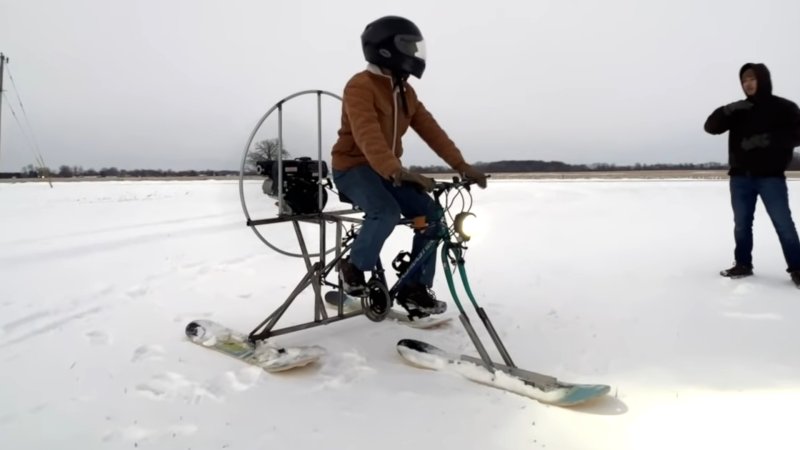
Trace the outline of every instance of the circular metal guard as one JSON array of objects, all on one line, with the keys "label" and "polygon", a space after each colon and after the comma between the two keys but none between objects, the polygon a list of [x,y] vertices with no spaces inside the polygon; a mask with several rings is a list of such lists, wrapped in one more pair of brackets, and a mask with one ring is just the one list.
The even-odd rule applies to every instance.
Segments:
[{"label": "circular metal guard", "polygon": [[[244,181],[246,164],[250,148],[257,133],[265,121],[274,111],[278,110],[278,148],[283,148],[283,135],[282,108],[284,104],[290,100],[300,96],[312,94],[317,96],[317,139],[318,153],[317,157],[318,161],[322,161],[322,135],[321,96],[326,95],[342,101],[341,97],[333,93],[321,90],[306,90],[295,93],[280,100],[265,113],[257,123],[250,135],[244,149],[244,153],[241,161],[239,181],[239,187],[240,201],[246,218],[248,223],[252,220],[246,204],[244,192]],[[295,253],[283,250],[270,243],[261,232],[257,229],[255,225],[249,225],[258,238],[271,249],[286,256],[297,257],[302,257],[307,256],[300,253]],[[319,188],[319,198],[322,198],[322,193],[324,186],[320,183]],[[278,162],[282,165],[282,157],[281,152],[278,152]],[[334,251],[336,247],[324,251],[326,254]],[[320,253],[306,255],[312,257],[319,257]],[[279,202],[279,215],[282,206]]]}]

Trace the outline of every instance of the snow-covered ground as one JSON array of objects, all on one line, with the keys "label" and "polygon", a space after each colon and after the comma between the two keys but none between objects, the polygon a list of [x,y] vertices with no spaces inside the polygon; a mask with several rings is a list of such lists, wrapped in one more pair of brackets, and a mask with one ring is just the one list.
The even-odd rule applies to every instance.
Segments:
[{"label": "snow-covered ground", "polygon": [[[398,355],[394,344],[403,337],[417,338],[454,351],[475,354],[458,321],[443,329],[417,330],[389,322],[376,324],[360,317],[279,337],[278,344],[322,344],[329,353],[315,365],[284,374],[269,374],[186,341],[183,326],[193,318],[211,318],[247,333],[283,301],[306,270],[302,261],[272,252],[245,226],[236,181],[94,182],[0,184],[0,448],[5,449],[401,449],[734,449],[798,449],[793,405],[800,400],[800,293],[789,281],[774,231],[760,203],[756,222],[755,277],[734,282],[716,274],[732,262],[732,224],[726,181],[495,181],[484,191],[474,190],[475,212],[482,227],[466,256],[473,289],[520,367],[556,376],[565,381],[610,384],[612,396],[579,408],[557,408],[444,373],[412,368]],[[254,182],[246,187],[255,218],[271,217],[276,210]],[[284,224],[260,228],[270,240],[292,251],[297,249],[292,228]],[[287,325],[311,318],[310,290],[281,322]],[[390,259],[409,241],[410,231],[400,228],[385,246],[385,258]],[[800,181],[790,183],[793,209],[800,211]],[[441,272],[435,288],[440,298],[449,298]],[[304,226],[313,247],[315,227]]]}]

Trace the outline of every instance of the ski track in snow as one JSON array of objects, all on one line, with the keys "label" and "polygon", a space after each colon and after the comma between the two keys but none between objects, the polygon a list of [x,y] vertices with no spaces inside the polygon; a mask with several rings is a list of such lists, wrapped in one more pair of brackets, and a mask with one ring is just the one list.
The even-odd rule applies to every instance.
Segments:
[{"label": "ski track in snow", "polygon": [[97,345],[99,346],[110,345],[114,342],[111,336],[108,332],[101,330],[92,330],[85,333],[85,335],[91,344]]},{"label": "ski track in snow", "polygon": [[102,312],[109,307],[109,303],[105,301],[114,291],[114,287],[109,285],[101,288],[89,296],[76,298],[71,301],[65,302],[68,306],[58,308],[41,310],[30,313],[20,318],[12,320],[2,325],[5,337],[9,340],[0,343],[0,348],[7,347],[46,333],[92,315]]},{"label": "ski track in snow", "polygon": [[[113,302],[108,301],[114,294],[116,288],[110,285],[101,288],[89,296],[75,299],[69,302],[69,307],[39,310],[0,325],[1,335],[0,348],[7,347],[47,333],[93,315],[102,313],[109,308],[122,306],[119,301]],[[197,283],[206,274],[239,270],[251,262],[254,256],[249,255],[211,264],[200,262],[181,265],[178,270],[187,272]],[[126,300],[137,300],[145,297],[156,288],[155,284],[174,277],[174,270],[168,270],[161,273],[147,276],[144,283],[135,284],[123,290]],[[92,330],[84,333],[94,345],[111,345],[111,338],[107,333],[97,330]],[[185,314],[176,317],[176,321],[209,316],[209,312],[201,312],[193,315]],[[253,295],[250,292],[236,295],[240,298],[249,298]]]},{"label": "ski track in snow", "polygon": [[217,219],[226,217],[230,214],[215,214],[190,217],[185,217],[177,219],[163,220],[144,223],[132,224],[121,224],[111,227],[106,227],[94,229],[87,231],[80,231],[58,234],[51,234],[45,237],[39,237],[27,239],[18,239],[8,242],[0,242],[0,245],[23,245],[35,243],[54,241],[58,241],[69,238],[82,237],[88,237],[94,239],[101,235],[118,233],[122,231],[128,231],[145,229],[150,228],[162,228],[166,225],[180,225],[193,224],[201,220],[208,219]]},{"label": "ski track in snow", "polygon": [[[121,306],[120,302],[112,302],[108,300],[113,297],[114,287],[108,286],[85,298],[78,298],[68,303],[69,307],[42,310],[31,313],[18,319],[15,319],[0,326],[7,340],[0,342],[0,348],[7,347],[64,327],[72,323],[103,312],[111,308]],[[98,330],[92,330],[85,333],[92,343],[100,345],[107,345],[111,343],[110,335],[106,332]],[[124,295],[129,300],[134,300],[147,294],[150,287],[146,284],[131,287],[126,290]]]},{"label": "ski track in snow", "polygon": [[0,344],[0,348],[7,347],[27,340],[33,337],[45,334],[50,331],[55,330],[72,322],[103,311],[106,308],[102,306],[96,306],[72,314],[62,315],[55,311],[42,313],[39,317],[46,318],[53,316],[58,318],[43,325],[38,327],[24,327],[30,329],[18,336],[10,339]]},{"label": "ski track in snow", "polygon": [[222,233],[240,227],[239,223],[232,222],[221,224],[210,224],[188,228],[182,228],[178,230],[160,231],[138,236],[109,239],[97,242],[86,241],[82,243],[36,251],[27,252],[22,254],[14,254],[0,256],[0,264],[13,264],[17,265],[34,264],[43,259],[69,259],[78,254],[86,255],[96,253],[102,253],[114,250],[122,250],[126,248],[137,247],[148,244],[154,245],[161,241],[167,241],[179,233],[182,238],[191,236],[200,237],[207,234]]},{"label": "ski track in snow", "polygon": [[40,319],[49,317],[52,314],[49,312],[43,311],[40,311],[27,315],[19,319],[14,320],[3,325],[2,328],[4,332],[11,332],[16,329],[20,327],[26,326],[29,322],[33,322]]}]

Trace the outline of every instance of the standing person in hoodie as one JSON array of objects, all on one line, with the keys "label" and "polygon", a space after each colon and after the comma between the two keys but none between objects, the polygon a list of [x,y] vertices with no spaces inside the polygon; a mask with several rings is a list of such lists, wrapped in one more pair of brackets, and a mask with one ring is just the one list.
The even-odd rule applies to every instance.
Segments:
[{"label": "standing person in hoodie", "polygon": [[[405,169],[401,161],[403,150],[401,139],[410,126],[439,157],[464,177],[477,180],[481,188],[486,188],[486,176],[465,161],[460,151],[418,98],[416,92],[407,81],[410,75],[420,79],[426,66],[424,39],[417,26],[405,18],[387,15],[367,25],[361,36],[362,48],[368,66],[349,80],[344,89],[341,122],[337,140],[332,149],[333,179],[340,193],[348,198],[365,213],[365,219],[348,258],[342,258],[339,269],[345,291],[353,296],[363,293],[366,285],[364,272],[375,268],[384,243],[403,216],[407,218],[425,216],[430,225],[425,233],[415,232],[412,244],[411,258],[415,258],[423,248],[428,234],[434,234],[442,214],[441,208],[427,193],[433,189],[434,180]],[[410,312],[416,311],[425,315],[443,313],[447,304],[436,299],[431,289],[436,267],[436,251],[430,253],[416,276],[397,290],[396,301]]]},{"label": "standing person in hoodie", "polygon": [[753,243],[752,229],[757,197],[761,198],[778,236],[792,281],[800,288],[800,243],[789,205],[785,172],[792,160],[794,148],[800,146],[800,111],[795,103],[783,98],[773,95],[770,72],[764,64],[747,63],[740,69],[739,78],[746,98],[718,108],[708,117],[704,127],[706,132],[716,135],[728,132],[730,192],[734,217],[735,259],[734,267],[721,271],[722,276],[736,278],[753,275],[752,253]]}]

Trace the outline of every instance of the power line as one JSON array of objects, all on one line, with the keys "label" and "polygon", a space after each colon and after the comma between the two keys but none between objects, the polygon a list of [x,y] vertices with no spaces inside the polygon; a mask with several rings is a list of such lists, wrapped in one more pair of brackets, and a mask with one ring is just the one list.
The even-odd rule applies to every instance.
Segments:
[{"label": "power line", "polygon": [[7,95],[3,92],[3,96],[8,102],[8,106],[13,118],[19,127],[22,134],[32,153],[33,153],[34,159],[40,166],[41,169],[45,167],[44,161],[40,154],[36,150],[32,143],[32,139],[28,135],[21,123],[17,114],[10,102],[10,100]]},{"label": "power line", "polygon": [[8,70],[8,74],[18,102],[24,118],[30,132],[31,139],[33,143],[37,153],[43,164],[43,159],[41,156],[41,151],[37,141],[25,109],[19,94],[19,89],[18,89],[13,76],[9,66]]},{"label": "power line", "polygon": [[21,123],[18,117],[14,108],[11,104],[9,99],[5,92],[3,92],[2,95],[6,100],[10,111],[12,116],[19,127],[23,136],[31,151],[34,152],[35,157],[35,151],[30,138]]},{"label": "power line", "polygon": [[[3,78],[3,70],[9,59],[0,52],[0,100],[6,98],[10,111],[27,142],[36,162],[39,167],[39,172],[47,177],[48,182],[51,188],[53,187],[52,183],[50,179],[50,175],[46,169],[46,165],[42,156],[31,125],[17,88],[14,78],[9,69],[9,76],[24,118],[28,126],[30,132],[30,136],[28,135],[8,97],[2,88]],[[0,101],[0,111],[2,108],[2,104]]]}]

